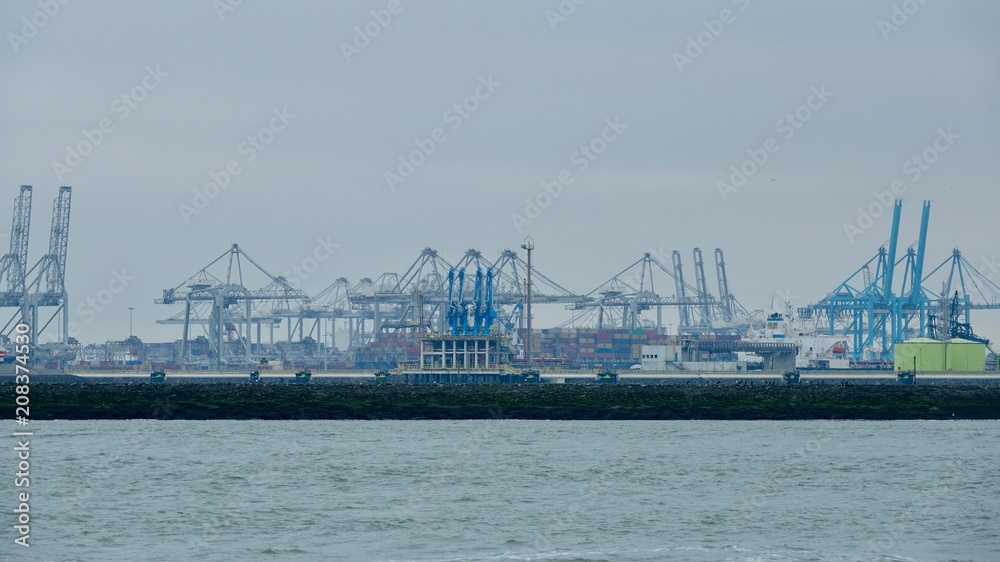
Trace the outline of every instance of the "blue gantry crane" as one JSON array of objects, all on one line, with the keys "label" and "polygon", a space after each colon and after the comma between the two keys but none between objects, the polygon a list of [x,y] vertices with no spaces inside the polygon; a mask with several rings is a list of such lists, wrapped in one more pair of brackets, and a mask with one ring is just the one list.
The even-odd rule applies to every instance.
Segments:
[{"label": "blue gantry crane", "polygon": [[473,297],[473,324],[469,333],[476,335],[480,335],[482,331],[485,311],[484,304],[484,293],[483,289],[484,275],[481,267],[478,267],[476,273]]},{"label": "blue gantry crane", "polygon": [[469,303],[465,301],[464,297],[465,275],[465,269],[464,267],[458,271],[457,281],[458,283],[458,292],[457,297],[459,309],[458,326],[458,333],[463,334],[468,334],[468,309]]},{"label": "blue gantry crane", "polygon": [[494,307],[493,298],[493,292],[494,276],[493,267],[487,269],[485,284],[485,303],[484,318],[483,335],[490,335],[492,326],[498,315]]},{"label": "blue gantry crane", "polygon": [[[850,342],[853,359],[891,360],[894,343],[918,336],[935,335],[934,317],[949,317],[957,310],[965,315],[965,324],[969,324],[969,311],[973,309],[1000,309],[1000,287],[966,261],[957,248],[952,255],[928,274],[924,275],[931,202],[923,201],[919,236],[916,248],[910,247],[902,258],[897,259],[902,200],[896,200],[893,207],[892,227],[888,247],[881,246],[875,255],[819,302],[799,309],[800,317],[824,320],[826,333],[846,336]],[[947,271],[948,275],[942,282],[942,291],[937,293],[930,289],[935,278]],[[901,269],[901,282],[896,293],[897,269]]]},{"label": "blue gantry crane", "polygon": [[474,309],[474,320],[472,333],[477,336],[490,334],[492,324],[497,316],[493,303],[493,291],[494,275],[492,267],[486,269],[485,277],[481,267],[477,269],[473,301]]},{"label": "blue gantry crane", "polygon": [[[491,266],[484,274],[482,267],[477,267],[473,288],[473,295],[470,303],[464,297],[465,273],[465,266],[457,270],[451,267],[448,274],[448,305],[446,318],[448,323],[449,332],[452,336],[465,335],[489,335],[493,324],[498,315],[494,307],[493,297],[495,277]],[[472,323],[469,320],[471,306]],[[456,281],[459,287],[455,290]]]},{"label": "blue gantry crane", "polygon": [[[914,335],[923,335],[924,323],[929,304],[922,286],[922,273],[926,244],[930,211],[930,201],[924,201],[917,249],[909,248],[904,259],[896,260],[902,205],[902,200],[896,200],[893,207],[892,229],[887,250],[883,244],[875,255],[819,302],[799,310],[800,317],[825,319],[828,333],[848,336],[854,360],[864,359],[866,350],[870,351],[875,359],[891,359],[893,344]],[[903,264],[903,279],[899,296],[894,292],[895,269]],[[920,321],[914,326],[916,317]]]}]

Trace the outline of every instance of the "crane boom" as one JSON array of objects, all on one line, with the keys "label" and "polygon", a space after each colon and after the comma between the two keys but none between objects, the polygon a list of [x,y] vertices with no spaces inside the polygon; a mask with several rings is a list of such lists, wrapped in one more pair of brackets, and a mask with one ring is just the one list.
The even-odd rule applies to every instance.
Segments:
[{"label": "crane boom", "polygon": [[[31,341],[38,341],[38,334],[44,330],[60,311],[62,312],[61,333],[61,340],[64,344],[68,343],[69,318],[65,278],[71,203],[71,187],[64,186],[59,189],[58,194],[53,204],[53,212],[48,252],[26,273],[25,278],[31,278],[30,282],[25,281],[25,295],[22,307],[22,316],[30,321],[31,328]],[[57,307],[56,311],[49,320],[39,325],[38,311],[40,307]]]},{"label": "crane boom", "polygon": [[6,278],[6,291],[0,295],[0,300],[6,306],[19,306],[23,300],[26,284],[28,243],[30,228],[30,217],[32,197],[32,187],[27,185],[21,185],[19,196],[15,200],[11,231],[9,252],[0,259],[0,279]]},{"label": "crane boom", "polygon": [[696,247],[693,251],[696,281],[696,287],[698,291],[698,296],[702,299],[701,310],[703,318],[702,321],[705,326],[711,326],[711,313],[707,299],[708,295],[707,287],[702,254],[701,249]]},{"label": "crane boom", "polygon": [[[683,303],[686,297],[686,286],[684,282],[683,276],[681,255],[679,251],[673,250],[672,255],[676,295]],[[679,333],[681,326],[686,327],[690,326],[690,311],[687,304],[682,304],[679,308],[679,320],[680,324],[678,328]]]},{"label": "crane boom", "polygon": [[720,303],[722,307],[723,316],[725,321],[732,321],[733,317],[733,312],[731,302],[723,252],[721,248],[715,248],[715,258],[717,277],[718,282]]}]

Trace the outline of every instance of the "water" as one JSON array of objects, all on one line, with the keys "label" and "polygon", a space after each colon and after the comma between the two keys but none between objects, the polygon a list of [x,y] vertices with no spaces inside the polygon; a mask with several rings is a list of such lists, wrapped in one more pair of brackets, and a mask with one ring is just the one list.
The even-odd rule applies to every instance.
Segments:
[{"label": "water", "polygon": [[[249,421],[182,421],[32,422],[31,550],[13,546],[14,533],[5,523],[0,560],[527,560],[575,561],[1000,560],[1000,422],[535,422],[494,420],[449,422]],[[14,502],[13,480],[5,477],[3,506]],[[2,461],[13,468],[12,452]]]}]

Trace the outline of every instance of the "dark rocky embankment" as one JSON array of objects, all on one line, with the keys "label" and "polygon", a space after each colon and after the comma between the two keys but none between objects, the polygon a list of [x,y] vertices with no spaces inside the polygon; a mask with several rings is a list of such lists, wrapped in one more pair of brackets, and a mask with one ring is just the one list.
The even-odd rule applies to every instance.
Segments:
[{"label": "dark rocky embankment", "polygon": [[[729,385],[545,384],[541,385],[427,384],[338,384],[100,383],[32,382],[30,389],[31,420],[72,419],[462,419],[489,418],[581,420],[637,420],[690,419],[745,420],[840,419],[890,420],[895,419],[1000,419],[1000,386],[890,385]],[[13,416],[14,384],[4,382],[0,388]]]}]

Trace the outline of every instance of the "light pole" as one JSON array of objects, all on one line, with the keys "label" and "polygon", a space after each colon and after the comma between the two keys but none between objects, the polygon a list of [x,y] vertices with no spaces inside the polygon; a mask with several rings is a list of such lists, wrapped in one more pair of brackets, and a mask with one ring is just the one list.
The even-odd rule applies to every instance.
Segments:
[{"label": "light pole", "polygon": [[131,339],[133,336],[133,313],[134,307],[128,307],[129,313],[130,311],[129,338]]},{"label": "light pole", "polygon": [[527,268],[526,291],[526,311],[527,323],[525,343],[526,343],[526,352],[525,354],[528,370],[532,369],[532,351],[531,347],[532,341],[532,325],[531,302],[531,290],[532,252],[534,248],[533,239],[529,236],[521,246],[521,248],[527,250]]}]

